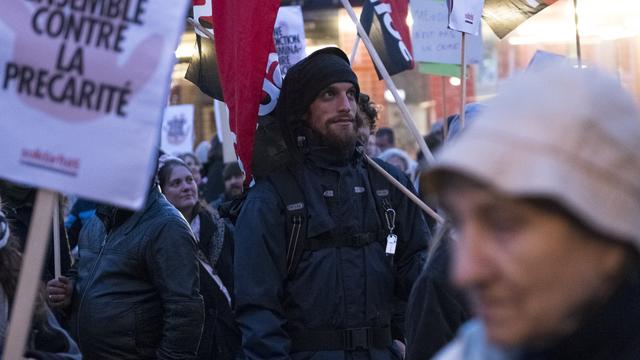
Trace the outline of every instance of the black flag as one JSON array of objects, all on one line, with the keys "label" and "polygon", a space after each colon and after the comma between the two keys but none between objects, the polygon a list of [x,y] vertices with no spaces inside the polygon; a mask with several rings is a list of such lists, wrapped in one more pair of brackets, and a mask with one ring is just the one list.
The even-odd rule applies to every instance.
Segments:
[{"label": "black flag", "polygon": [[207,37],[197,35],[195,50],[186,73],[185,78],[197,86],[204,93],[218,100],[223,101],[223,95],[219,77],[217,57],[214,42]]},{"label": "black flag", "polygon": [[[414,67],[414,62],[411,47],[411,41],[408,27],[405,22],[408,11],[408,4],[407,0],[366,0],[361,14],[360,21],[363,27],[369,36],[377,52],[390,75],[396,74]],[[379,71],[376,67],[379,79],[382,79]]]}]

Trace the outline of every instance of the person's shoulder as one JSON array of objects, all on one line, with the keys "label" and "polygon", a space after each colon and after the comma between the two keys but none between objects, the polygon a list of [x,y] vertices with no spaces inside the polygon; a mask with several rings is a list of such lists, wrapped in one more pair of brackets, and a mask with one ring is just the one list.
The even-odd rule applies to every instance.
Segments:
[{"label": "person's shoulder", "polygon": [[280,170],[276,173],[274,173],[267,177],[255,181],[254,185],[248,190],[247,197],[247,201],[254,201],[258,200],[261,201],[278,202],[280,198],[279,191],[288,191],[288,185],[282,182],[282,176],[287,176],[285,170]]},{"label": "person's shoulder", "polygon": [[79,235],[81,240],[85,238],[101,238],[98,234],[106,232],[106,230],[103,221],[95,214],[88,218],[85,223],[82,227]]},{"label": "person's shoulder", "polygon": [[171,227],[186,229],[190,229],[190,227],[186,220],[178,210],[163,196],[159,196],[154,204],[148,209],[146,215],[151,224],[151,227],[157,229]]}]

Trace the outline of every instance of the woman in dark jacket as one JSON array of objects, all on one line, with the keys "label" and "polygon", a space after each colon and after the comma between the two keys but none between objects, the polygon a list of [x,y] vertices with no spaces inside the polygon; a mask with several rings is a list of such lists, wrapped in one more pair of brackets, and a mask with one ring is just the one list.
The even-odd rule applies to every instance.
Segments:
[{"label": "woman in dark jacket", "polygon": [[205,311],[205,323],[198,353],[198,359],[234,359],[240,348],[240,333],[234,319],[231,299],[233,279],[232,271],[233,245],[231,233],[219,216],[198,201],[198,195],[197,186],[190,170],[182,160],[164,155],[160,160],[158,171],[158,179],[162,192],[166,197],[182,214],[190,224],[198,243],[200,270],[200,292],[204,299]]}]

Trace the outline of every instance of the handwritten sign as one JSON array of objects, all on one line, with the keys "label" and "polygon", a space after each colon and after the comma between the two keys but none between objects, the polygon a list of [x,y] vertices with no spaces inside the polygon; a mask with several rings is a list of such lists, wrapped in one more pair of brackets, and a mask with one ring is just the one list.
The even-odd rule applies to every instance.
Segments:
[{"label": "handwritten sign", "polygon": [[42,187],[134,209],[143,206],[157,154],[160,127],[176,45],[183,28],[187,7],[187,0],[160,3],[147,0],[109,1],[75,1],[14,0],[4,3],[0,16],[0,131],[2,138],[0,149],[4,159],[0,163],[0,177],[37,187]]},{"label": "handwritten sign", "polygon": [[[461,64],[461,33],[448,29],[449,18],[447,5],[445,0],[424,0],[410,2],[411,11],[414,22],[412,32],[412,37],[414,53],[415,61],[450,64]],[[466,41],[465,57],[467,64],[479,63],[482,59],[483,51],[482,36],[467,36]]]}]

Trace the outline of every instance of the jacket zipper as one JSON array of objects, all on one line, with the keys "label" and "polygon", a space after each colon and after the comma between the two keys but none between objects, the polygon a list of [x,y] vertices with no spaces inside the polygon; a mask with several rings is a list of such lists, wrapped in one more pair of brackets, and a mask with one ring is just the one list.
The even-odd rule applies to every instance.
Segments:
[{"label": "jacket zipper", "polygon": [[87,291],[94,281],[94,277],[97,266],[101,258],[106,244],[107,238],[111,233],[110,231],[104,236],[99,253],[92,267],[90,272],[89,281],[83,290],[80,299],[77,313],[78,319],[76,319],[76,330],[78,345],[80,347],[81,338],[80,331],[80,317],[82,309],[82,305]]}]

